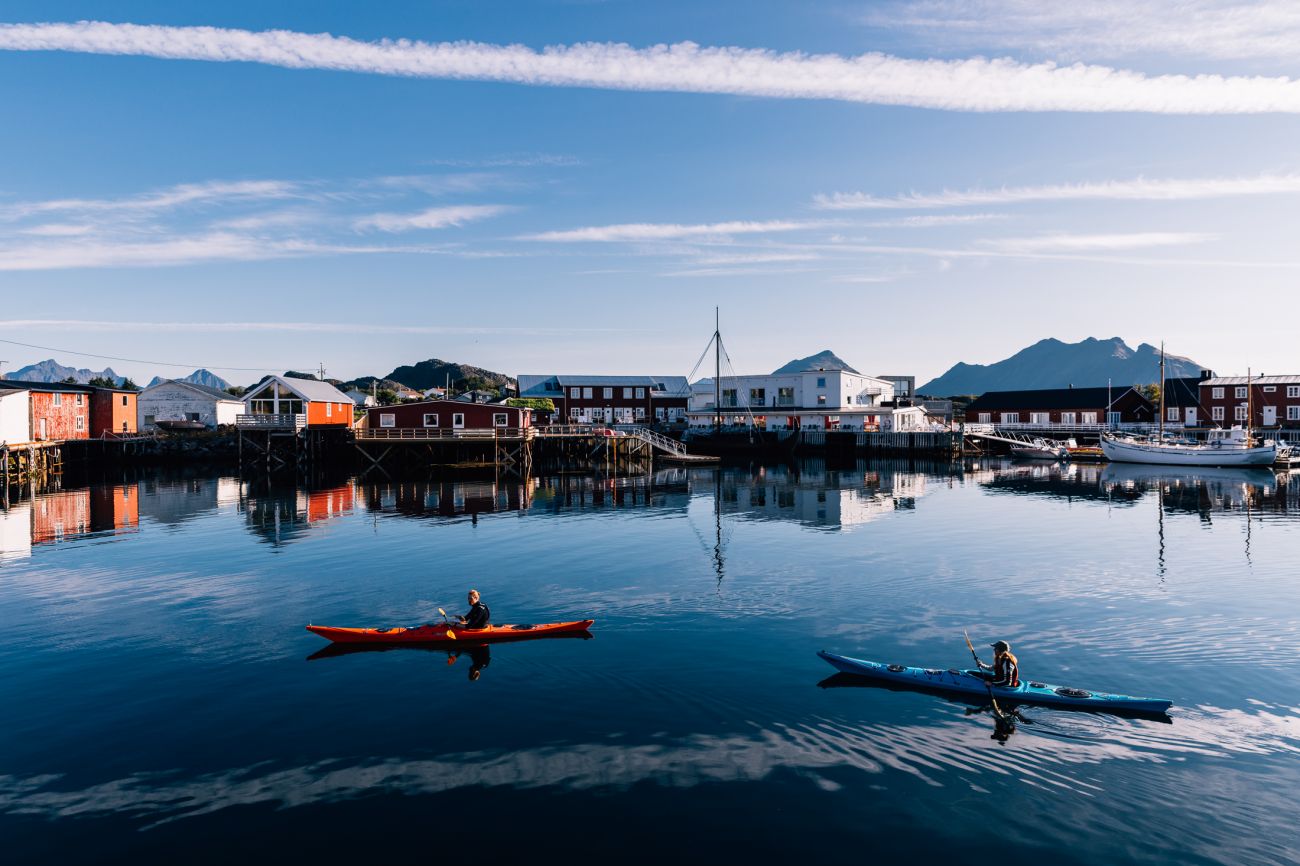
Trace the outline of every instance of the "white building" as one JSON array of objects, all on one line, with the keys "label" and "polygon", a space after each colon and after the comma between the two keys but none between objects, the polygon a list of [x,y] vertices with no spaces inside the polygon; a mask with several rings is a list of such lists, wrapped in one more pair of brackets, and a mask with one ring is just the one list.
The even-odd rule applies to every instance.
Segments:
[{"label": "white building", "polygon": [[711,378],[692,384],[687,419],[693,427],[711,427],[720,413],[723,426],[752,426],[767,429],[843,430],[848,431],[878,430],[883,431],[922,429],[926,426],[924,411],[917,407],[893,407],[895,392],[893,382],[844,370],[814,370],[802,372],[747,376],[723,377],[717,387]]},{"label": "white building", "polygon": [[378,405],[377,398],[369,393],[355,388],[346,392],[346,396],[350,398],[357,407],[368,408]]},{"label": "white building", "polygon": [[204,385],[177,380],[165,380],[141,390],[137,399],[138,430],[156,429],[156,423],[160,421],[197,421],[211,428],[223,425],[235,425],[237,416],[243,412],[243,401],[226,392]]},{"label": "white building", "polygon": [[24,389],[0,388],[0,443],[17,444],[31,441],[30,392]]}]

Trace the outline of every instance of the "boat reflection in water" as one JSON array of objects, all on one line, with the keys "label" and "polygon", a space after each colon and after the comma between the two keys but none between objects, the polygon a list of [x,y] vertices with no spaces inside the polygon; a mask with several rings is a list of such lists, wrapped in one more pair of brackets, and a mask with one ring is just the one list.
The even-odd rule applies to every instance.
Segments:
[{"label": "boat reflection in water", "polygon": [[[396,651],[422,652],[445,655],[447,666],[454,665],[463,654],[469,656],[468,680],[477,681],[486,667],[491,663],[491,647],[487,642],[461,644],[452,649],[446,645],[394,644],[355,644],[331,643],[307,657],[306,662],[345,656]],[[500,644],[513,644],[536,641],[547,641],[573,639],[580,640],[590,640],[595,636],[589,631],[523,637],[513,640],[501,640],[494,642]]]}]

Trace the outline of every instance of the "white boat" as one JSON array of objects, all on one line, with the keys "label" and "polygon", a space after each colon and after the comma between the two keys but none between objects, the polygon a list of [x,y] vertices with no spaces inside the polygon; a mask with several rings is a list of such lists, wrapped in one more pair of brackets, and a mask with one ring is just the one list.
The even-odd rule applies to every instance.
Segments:
[{"label": "white boat", "polygon": [[1011,446],[1011,455],[1013,459],[1026,460],[1045,460],[1058,461],[1066,458],[1069,453],[1069,448],[1075,444],[1073,439],[1066,442],[1036,437],[1029,441]]},{"label": "white boat", "polygon": [[1271,466],[1277,458],[1277,445],[1272,439],[1260,443],[1250,438],[1247,431],[1238,426],[1225,430],[1210,430],[1204,442],[1171,441],[1161,437],[1142,438],[1120,434],[1104,433],[1101,438],[1101,447],[1105,457],[1113,462],[1192,466]]}]

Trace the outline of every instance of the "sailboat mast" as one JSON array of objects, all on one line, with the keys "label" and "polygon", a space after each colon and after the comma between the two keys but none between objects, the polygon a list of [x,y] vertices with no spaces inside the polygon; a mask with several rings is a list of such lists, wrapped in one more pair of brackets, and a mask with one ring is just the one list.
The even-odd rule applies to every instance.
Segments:
[{"label": "sailboat mast", "polygon": [[1248,367],[1247,384],[1247,404],[1246,427],[1246,446],[1250,447],[1253,419],[1252,415],[1253,405],[1252,370]]},{"label": "sailboat mast", "polygon": [[1162,444],[1164,440],[1165,398],[1165,385],[1166,381],[1165,368],[1165,352],[1163,340],[1161,345],[1160,368],[1159,401],[1159,440]]},{"label": "sailboat mast", "polygon": [[715,306],[715,332],[714,336],[715,354],[715,431],[720,430],[722,417],[721,413],[720,392],[721,394],[720,369],[721,348],[720,335],[720,308]]}]

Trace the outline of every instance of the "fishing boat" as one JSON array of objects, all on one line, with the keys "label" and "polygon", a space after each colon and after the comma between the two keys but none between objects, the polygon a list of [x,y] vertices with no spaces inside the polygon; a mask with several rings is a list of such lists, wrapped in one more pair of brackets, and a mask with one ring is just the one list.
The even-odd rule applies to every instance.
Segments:
[{"label": "fishing boat", "polygon": [[1161,380],[1158,432],[1153,436],[1141,436],[1117,432],[1102,432],[1100,446],[1105,458],[1113,462],[1192,466],[1271,466],[1277,459],[1278,447],[1275,441],[1255,439],[1251,433],[1250,376],[1247,377],[1246,429],[1236,425],[1228,429],[1210,430],[1203,441],[1167,436],[1164,429],[1165,409],[1164,405],[1165,357],[1162,343],[1160,368]]},{"label": "fishing boat", "polygon": [[921,668],[862,660],[819,651],[817,655],[843,673],[878,680],[912,690],[959,693],[974,695],[991,695],[995,699],[1008,705],[1031,704],[1081,710],[1140,713],[1165,713],[1173,704],[1168,700],[1098,692],[1079,688],[1052,685],[1040,682],[1023,682],[1016,688],[992,686],[975,670]]},{"label": "fishing boat", "polygon": [[1011,445],[1011,455],[1013,459],[1022,460],[1039,460],[1058,461],[1068,457],[1070,445],[1076,445],[1073,439],[1063,442],[1057,440],[1035,437],[1027,442]]}]

